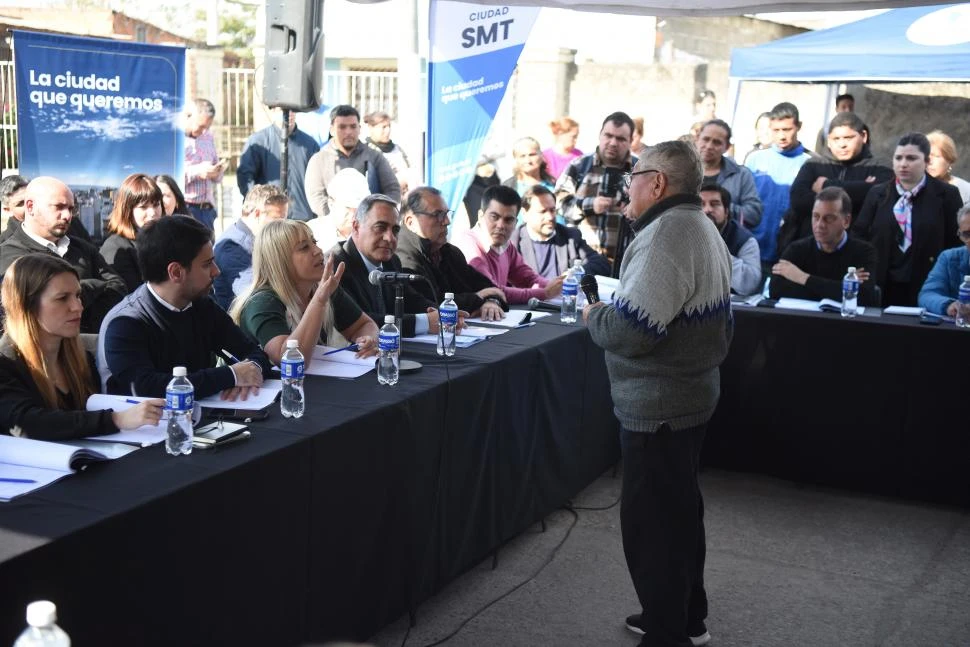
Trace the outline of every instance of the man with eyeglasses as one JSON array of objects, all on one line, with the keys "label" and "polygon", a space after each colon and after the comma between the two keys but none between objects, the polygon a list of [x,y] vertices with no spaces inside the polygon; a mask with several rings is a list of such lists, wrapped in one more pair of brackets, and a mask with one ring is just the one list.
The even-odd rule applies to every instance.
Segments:
[{"label": "man with eyeglasses", "polygon": [[585,219],[579,226],[587,242],[599,252],[606,255],[613,263],[614,275],[618,272],[627,238],[628,226],[623,219],[623,209],[628,199],[622,178],[637,163],[637,158],[631,154],[630,149],[634,127],[633,121],[625,112],[614,112],[604,119],[599,136],[599,144],[593,153],[574,159],[558,179],[555,192],[573,193],[580,201]]},{"label": "man with eyeglasses", "polygon": [[934,266],[923,285],[918,297],[918,305],[931,313],[955,317],[957,312],[959,288],[965,276],[970,275],[970,204],[966,204],[957,212],[958,236],[964,244],[960,247],[948,249],[941,252]]},{"label": "man with eyeglasses", "polygon": [[23,225],[0,246],[0,277],[17,258],[32,253],[44,253],[59,256],[71,264],[79,273],[83,311],[81,325],[81,333],[98,333],[102,318],[128,293],[125,282],[102,257],[97,247],[88,242],[68,235],[71,223],[74,219],[75,202],[73,193],[67,185],[53,177],[38,177],[26,186],[24,205],[25,215]]},{"label": "man with eyeglasses", "polygon": [[459,308],[474,317],[479,316],[486,320],[501,320],[508,309],[508,303],[502,290],[494,285],[488,278],[469,265],[463,253],[455,246],[447,242],[450,219],[454,212],[449,209],[439,190],[433,187],[424,186],[413,189],[408,195],[402,207],[402,221],[404,226],[399,232],[397,253],[405,272],[423,276],[428,280],[415,283],[414,287],[433,303],[440,303],[445,292],[453,292]]},{"label": "man with eyeglasses", "polygon": [[573,264],[576,259],[581,260],[586,274],[610,276],[610,265],[606,258],[594,250],[586,243],[578,229],[567,227],[556,222],[557,209],[555,196],[549,189],[541,185],[533,185],[522,195],[522,206],[525,222],[517,227],[511,236],[511,242],[519,251],[523,260],[540,275],[550,280],[563,275]]},{"label": "man with eyeglasses", "polygon": [[693,144],[671,140],[651,146],[630,175],[630,201],[625,213],[635,234],[623,262],[612,305],[594,302],[582,311],[593,341],[604,349],[615,412],[621,424],[623,472],[621,528],[625,557],[642,610],[626,619],[627,628],[642,636],[640,647],[703,645],[711,640],[706,627],[707,601],[703,580],[705,553],[703,502],[697,478],[699,458],[706,427],[719,399],[719,366],[727,355],[733,331],[730,298],[731,259],[716,227],[703,212],[698,194],[703,177],[701,163]]}]

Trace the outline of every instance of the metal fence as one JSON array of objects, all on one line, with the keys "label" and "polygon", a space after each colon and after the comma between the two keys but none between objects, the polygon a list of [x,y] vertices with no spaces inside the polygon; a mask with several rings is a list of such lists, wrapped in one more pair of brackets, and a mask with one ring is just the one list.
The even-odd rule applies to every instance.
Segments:
[{"label": "metal fence", "polygon": [[355,107],[362,116],[374,111],[381,110],[390,114],[394,119],[397,115],[399,78],[397,72],[333,71],[327,70],[325,74],[324,84],[325,88],[324,101],[329,105],[349,104]]},{"label": "metal fence", "polygon": [[2,110],[0,117],[0,163],[0,169],[16,168],[18,163],[17,156],[17,141],[16,98],[14,76],[14,69],[12,61],[0,61],[0,99]]}]

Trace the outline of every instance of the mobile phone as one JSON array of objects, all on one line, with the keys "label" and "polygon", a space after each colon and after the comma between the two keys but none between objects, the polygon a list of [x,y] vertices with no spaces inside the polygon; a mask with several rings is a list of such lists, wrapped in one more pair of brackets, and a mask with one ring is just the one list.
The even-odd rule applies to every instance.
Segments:
[{"label": "mobile phone", "polygon": [[258,410],[240,409],[224,409],[203,407],[203,416],[208,420],[237,421],[245,423],[264,420],[269,416],[269,407]]},{"label": "mobile phone", "polygon": [[934,326],[942,324],[942,318],[938,316],[923,312],[925,313],[921,314],[919,320],[921,324]]}]

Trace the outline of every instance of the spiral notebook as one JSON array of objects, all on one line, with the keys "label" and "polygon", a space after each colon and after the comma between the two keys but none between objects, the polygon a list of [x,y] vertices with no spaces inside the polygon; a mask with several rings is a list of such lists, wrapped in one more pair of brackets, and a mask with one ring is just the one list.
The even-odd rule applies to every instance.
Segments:
[{"label": "spiral notebook", "polygon": [[85,468],[92,463],[109,460],[114,457],[91,448],[5,435],[0,435],[0,501],[7,501],[42,487]]}]

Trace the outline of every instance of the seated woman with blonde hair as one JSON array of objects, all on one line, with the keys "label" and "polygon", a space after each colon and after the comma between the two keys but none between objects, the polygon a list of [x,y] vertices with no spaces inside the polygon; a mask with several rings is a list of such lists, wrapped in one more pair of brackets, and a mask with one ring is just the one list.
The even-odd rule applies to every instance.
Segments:
[{"label": "seated woman with blonde hair", "polygon": [[5,332],[0,341],[0,433],[42,440],[61,440],[113,433],[159,422],[164,405],[163,399],[148,400],[122,412],[84,410],[88,396],[98,392],[98,375],[92,355],[84,349],[80,337],[80,326],[82,310],[80,284],[77,271],[63,259],[49,254],[27,254],[16,260],[6,272],[0,293],[6,314]]},{"label": "seated woman with blonde hair", "polygon": [[254,337],[274,364],[279,364],[287,339],[297,339],[307,367],[310,363],[314,346],[320,344],[341,345],[344,339],[352,341],[358,345],[357,357],[369,357],[377,354],[378,327],[339,286],[344,269],[343,262],[334,271],[331,257],[325,261],[323,253],[316,244],[310,229],[303,221],[279,220],[267,223],[257,236],[253,251],[253,284],[234,300],[229,311],[230,316],[243,330]]}]

